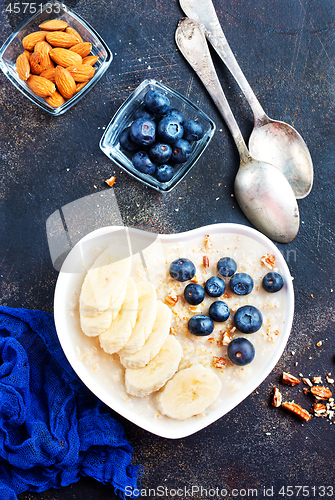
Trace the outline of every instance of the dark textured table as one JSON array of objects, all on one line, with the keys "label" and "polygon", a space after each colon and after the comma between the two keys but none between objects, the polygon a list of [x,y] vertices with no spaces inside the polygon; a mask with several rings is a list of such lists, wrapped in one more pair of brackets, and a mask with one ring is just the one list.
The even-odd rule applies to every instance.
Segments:
[{"label": "dark textured table", "polygon": [[[238,153],[225,125],[201,83],[176,48],[174,33],[182,12],[176,0],[139,1],[69,0],[68,5],[85,18],[103,37],[113,52],[114,59],[109,69],[96,86],[81,102],[61,117],[51,117],[26,99],[0,73],[0,208],[0,304],[53,311],[53,297],[57,274],[51,263],[46,234],[46,220],[57,209],[75,200],[110,189],[103,181],[114,174],[116,178],[114,189],[124,224],[155,232],[174,233],[217,222],[234,222],[249,225],[233,197],[233,183],[238,164]],[[283,355],[275,368],[258,389],[228,414],[205,429],[185,439],[169,440],[157,437],[120,418],[134,450],[132,461],[145,467],[141,485],[148,497],[150,488],[167,488],[162,497],[169,498],[179,493],[179,498],[206,498],[213,497],[215,488],[225,488],[237,498],[261,498],[287,498],[290,494],[289,486],[307,486],[304,490],[294,489],[294,497],[335,498],[334,463],[335,425],[323,418],[314,418],[305,424],[270,404],[271,389],[278,383],[283,370],[306,376],[335,374],[334,269],[334,233],[335,77],[335,3],[331,0],[214,0],[223,29],[246,76],[269,116],[288,122],[300,132],[309,146],[315,167],[315,182],[311,194],[299,202],[301,221],[299,234],[291,244],[277,246],[286,259],[294,279],[296,305],[292,332]],[[136,181],[111,162],[99,149],[99,141],[107,124],[124,99],[147,77],[159,80],[195,101],[217,123],[217,130],[209,147],[191,172],[171,193],[162,195]],[[19,495],[20,500],[112,499],[116,497],[112,489],[87,478],[61,490],[38,494],[26,493]],[[237,85],[218,59],[214,56],[221,82],[246,140],[252,128],[252,114]],[[5,12],[11,2],[0,0],[0,44],[25,19],[25,14]],[[309,410],[313,401],[301,392],[301,385],[293,388],[281,386],[286,399],[293,399]],[[199,486],[199,493],[189,488]]]}]

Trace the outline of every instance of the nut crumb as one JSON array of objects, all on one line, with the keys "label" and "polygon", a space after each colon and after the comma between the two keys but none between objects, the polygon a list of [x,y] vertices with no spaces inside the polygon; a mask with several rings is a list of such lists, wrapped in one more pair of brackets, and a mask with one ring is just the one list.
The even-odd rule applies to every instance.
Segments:
[{"label": "nut crumb", "polygon": [[316,345],[317,347],[321,347],[323,345],[323,341],[321,340],[317,342]]},{"label": "nut crumb", "polygon": [[110,178],[105,180],[105,183],[109,185],[111,188],[114,184],[116,179],[115,176],[111,176]]},{"label": "nut crumb", "polygon": [[206,249],[210,249],[212,247],[212,243],[209,235],[205,235],[205,242],[204,244]]},{"label": "nut crumb", "polygon": [[303,383],[311,387],[312,387],[313,384],[312,383],[310,379],[308,378],[302,378]]},{"label": "nut crumb", "polygon": [[207,256],[203,256],[203,266],[206,268],[210,267],[209,266],[209,258]]},{"label": "nut crumb", "polygon": [[322,383],[322,379],[321,376],[316,376],[318,377],[312,377],[311,380],[314,384],[318,384]]},{"label": "nut crumb", "polygon": [[225,367],[227,363],[226,359],[222,357],[213,356],[213,365],[217,368],[221,369]]},{"label": "nut crumb", "polygon": [[271,269],[274,267],[275,263],[275,259],[274,255],[270,254],[266,254],[262,256],[260,260],[264,265],[270,269]]},{"label": "nut crumb", "polygon": [[175,305],[178,301],[178,297],[177,295],[171,296],[173,295],[170,295],[165,298],[165,302],[170,306],[172,307],[175,306]]}]

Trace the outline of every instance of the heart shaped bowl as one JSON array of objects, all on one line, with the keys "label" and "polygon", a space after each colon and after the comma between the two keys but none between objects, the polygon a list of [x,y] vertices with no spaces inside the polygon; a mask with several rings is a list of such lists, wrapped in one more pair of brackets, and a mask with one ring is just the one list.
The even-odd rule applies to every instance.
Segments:
[{"label": "heart shaped bowl", "polygon": [[[292,325],[294,310],[294,295],[292,281],[288,267],[278,248],[266,237],[254,229],[238,224],[223,223],[203,227],[179,234],[159,235],[122,227],[105,227],[94,231],[83,238],[70,252],[63,264],[56,285],[54,301],[55,324],[61,345],[70,363],[80,378],[97,397],[118,413],[143,429],[162,437],[175,439],[191,435],[221,418],[254,391],[273,369],[281,356],[286,345]],[[81,331],[79,313],[79,298],[82,284],[87,271],[101,252],[112,244],[115,260],[123,259],[132,252],[132,276],[134,281],[147,279],[156,287],[157,298],[169,304],[172,310],[173,323],[170,331],[181,343],[183,352],[179,370],[198,362],[214,371],[222,381],[222,388],[216,400],[201,413],[184,420],[176,420],[163,415],[159,410],[156,400],[160,390],[145,397],[137,397],[127,394],[124,381],[125,371],[117,354],[109,355],[102,350],[97,337],[88,337]],[[217,275],[217,261],[224,256],[233,257],[237,263],[237,271],[248,273],[254,278],[254,290],[247,296],[237,296],[229,290],[229,284],[226,280],[226,291],[222,299],[230,306],[231,316],[226,323],[216,323],[214,331],[210,336],[198,337],[187,332],[187,320],[194,314],[206,314],[213,299],[208,297],[196,308],[191,309],[184,299],[183,292],[186,283],[177,282],[169,276],[169,264],[177,258],[184,257],[191,259],[196,268],[196,279],[200,284],[213,275]],[[237,366],[229,361],[227,355],[227,343],[232,337],[244,335],[234,329],[233,314],[243,304],[255,305],[263,313],[263,324],[260,330],[247,336],[254,346],[256,353],[254,360],[246,366]],[[280,273],[284,279],[284,286],[278,293],[268,293],[261,287],[262,279],[271,269]]]}]

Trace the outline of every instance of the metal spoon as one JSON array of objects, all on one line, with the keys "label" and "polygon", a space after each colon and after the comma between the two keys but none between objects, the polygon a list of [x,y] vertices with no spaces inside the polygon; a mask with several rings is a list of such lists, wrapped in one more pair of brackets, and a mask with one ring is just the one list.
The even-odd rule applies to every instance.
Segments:
[{"label": "metal spoon", "polygon": [[258,229],[272,239],[282,243],[292,241],[299,229],[299,212],[295,196],[291,187],[284,175],[273,165],[253,159],[248,150],[242,135],[223,92],[214,67],[205,37],[199,24],[188,18],[184,18],[179,22],[175,36],[177,45],[186,59],[199,76],[225,120],[234,140],[240,155],[240,166],[235,179],[235,195],[240,206],[245,215],[254,225]]},{"label": "metal spoon", "polygon": [[254,115],[254,128],[249,140],[249,148],[252,155],[257,159],[271,163],[281,170],[291,185],[296,197],[300,199],[308,195],[312,187],[313,181],[313,164],[308,148],[299,133],[291,126],[281,121],[272,120],[266,115],[244,75],[224,35],[211,0],[180,0],[181,7],[187,16],[204,26],[204,33],[236,80],[249,103]]}]

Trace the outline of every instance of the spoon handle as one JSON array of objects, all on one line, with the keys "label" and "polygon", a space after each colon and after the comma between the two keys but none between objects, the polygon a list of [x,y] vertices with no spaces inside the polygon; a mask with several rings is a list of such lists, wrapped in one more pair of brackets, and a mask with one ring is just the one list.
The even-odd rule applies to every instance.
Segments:
[{"label": "spoon handle", "polygon": [[240,156],[240,160],[244,162],[251,157],[240,130],[228,103],[217,76],[203,31],[198,23],[188,18],[184,18],[179,23],[175,35],[176,43],[181,52],[200,78],[223,117],[233,137]]},{"label": "spoon handle", "polygon": [[262,121],[267,118],[265,113],[240,67],[230,47],[224,34],[213,5],[212,0],[180,0],[181,7],[187,16],[204,26],[204,31],[206,36],[239,85],[249,104],[253,112],[255,122]]}]

